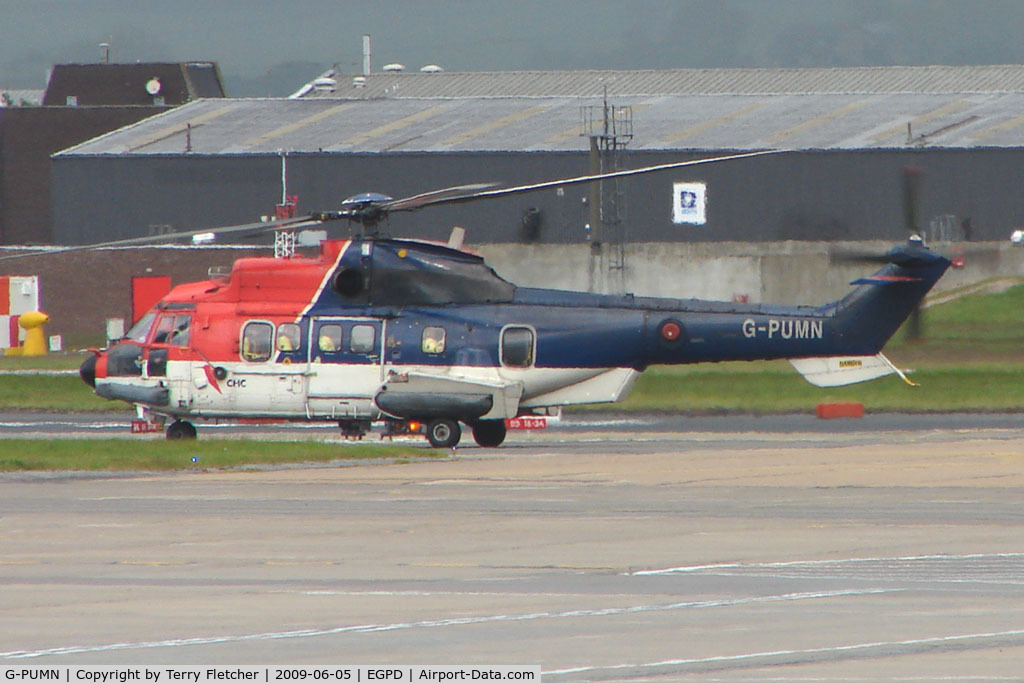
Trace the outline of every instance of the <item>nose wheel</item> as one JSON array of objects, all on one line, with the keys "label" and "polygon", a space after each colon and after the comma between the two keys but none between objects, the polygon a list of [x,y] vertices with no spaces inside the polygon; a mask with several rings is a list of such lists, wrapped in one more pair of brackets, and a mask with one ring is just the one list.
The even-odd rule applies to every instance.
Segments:
[{"label": "nose wheel", "polygon": [[183,439],[194,440],[197,436],[197,429],[189,422],[180,420],[176,420],[168,426],[165,437],[169,440],[179,440]]}]

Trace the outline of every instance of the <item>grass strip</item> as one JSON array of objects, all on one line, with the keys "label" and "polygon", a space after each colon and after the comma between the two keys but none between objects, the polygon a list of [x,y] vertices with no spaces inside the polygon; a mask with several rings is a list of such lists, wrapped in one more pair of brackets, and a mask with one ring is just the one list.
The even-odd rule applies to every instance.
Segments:
[{"label": "grass strip", "polygon": [[[811,408],[818,403],[837,401],[861,401],[870,410],[912,412],[950,411],[1024,411],[1024,364],[975,363],[962,367],[947,365],[920,368],[910,376],[921,387],[910,387],[894,376],[860,384],[828,389],[811,386],[785,362],[703,364],[691,366],[659,366],[651,368],[641,375],[630,397],[623,403],[596,405],[598,409],[678,411],[737,411],[758,413],[789,412]],[[131,411],[129,404],[99,398],[75,376],[0,376],[0,410],[29,410],[82,412]]]},{"label": "grass strip", "polygon": [[50,440],[0,439],[0,471],[60,470],[68,471],[175,471],[217,469],[340,461],[384,459],[402,463],[418,460],[445,457],[448,453],[397,444],[393,445],[353,443],[291,442],[263,442],[244,440],[203,440],[185,441],[106,439],[86,440],[54,439]]},{"label": "grass strip", "polygon": [[615,408],[629,411],[778,413],[813,410],[818,403],[839,402],[861,402],[868,411],[923,412],[989,411],[1009,412],[1024,410],[1024,367],[927,368],[912,373],[911,378],[922,386],[912,387],[893,376],[865,383],[833,388],[819,388],[808,383],[786,364],[786,368],[739,370],[734,366],[726,370],[660,367],[650,369],[639,378],[632,394]]},{"label": "grass strip", "polygon": [[94,394],[92,388],[87,385],[76,375],[0,375],[0,409],[34,410],[70,412],[133,411],[132,405],[119,401],[109,401]]}]

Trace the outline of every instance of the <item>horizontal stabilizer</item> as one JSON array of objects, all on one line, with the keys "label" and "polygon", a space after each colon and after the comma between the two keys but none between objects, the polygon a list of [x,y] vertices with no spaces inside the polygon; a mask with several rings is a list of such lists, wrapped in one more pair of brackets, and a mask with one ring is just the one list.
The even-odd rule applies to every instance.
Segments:
[{"label": "horizontal stabilizer", "polygon": [[843,386],[875,379],[890,374],[898,374],[904,381],[913,386],[917,385],[910,381],[903,372],[896,368],[882,353],[872,356],[855,356],[791,359],[790,363],[807,381],[816,386],[823,387]]},{"label": "horizontal stabilizer", "polygon": [[913,277],[890,275],[885,275],[878,274],[871,276],[857,279],[851,282],[852,285],[870,284],[881,285],[888,285],[909,282],[916,282],[921,280],[921,278]]}]

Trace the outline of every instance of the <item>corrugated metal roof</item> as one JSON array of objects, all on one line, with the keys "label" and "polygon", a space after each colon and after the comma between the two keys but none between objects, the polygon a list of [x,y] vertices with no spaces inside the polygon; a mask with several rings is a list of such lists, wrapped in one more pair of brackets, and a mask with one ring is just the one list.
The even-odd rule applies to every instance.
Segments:
[{"label": "corrugated metal roof", "polygon": [[428,97],[554,97],[561,96],[600,97],[607,91],[609,96],[672,94],[774,94],[988,93],[1024,92],[1024,65],[997,65],[993,66],[925,66],[759,69],[746,68],[708,69],[467,72],[417,73],[375,73],[366,77],[331,70],[324,74],[335,82],[333,89],[325,87],[304,89],[302,97],[411,98]]},{"label": "corrugated metal roof", "polygon": [[[66,150],[59,155],[174,155],[275,154],[279,151],[353,153],[500,151],[579,151],[588,149],[588,140],[582,135],[581,110],[603,103],[599,98],[567,97],[448,98],[438,97],[407,99],[212,99],[193,102]],[[704,95],[608,96],[613,105],[631,108],[633,136],[628,150],[689,149],[846,149],[931,147],[1024,147],[1024,92],[1019,93]]]}]

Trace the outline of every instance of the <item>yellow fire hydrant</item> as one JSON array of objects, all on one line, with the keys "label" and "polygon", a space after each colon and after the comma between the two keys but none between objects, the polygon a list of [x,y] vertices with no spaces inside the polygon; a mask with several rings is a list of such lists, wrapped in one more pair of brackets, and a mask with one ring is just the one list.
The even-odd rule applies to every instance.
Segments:
[{"label": "yellow fire hydrant", "polygon": [[19,326],[27,331],[25,341],[19,351],[21,356],[38,356],[46,354],[47,348],[43,325],[49,321],[49,316],[41,311],[34,311],[21,314],[18,319]]}]

